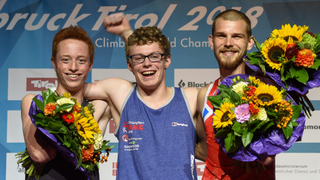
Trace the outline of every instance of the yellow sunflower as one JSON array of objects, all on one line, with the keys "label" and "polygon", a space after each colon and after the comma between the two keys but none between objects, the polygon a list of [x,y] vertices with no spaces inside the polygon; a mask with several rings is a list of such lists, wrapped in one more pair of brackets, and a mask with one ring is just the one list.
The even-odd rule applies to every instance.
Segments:
[{"label": "yellow sunflower", "polygon": [[309,27],[304,25],[303,27],[295,25],[291,26],[290,24],[289,24],[282,25],[282,28],[280,30],[276,29],[272,31],[271,37],[277,37],[285,39],[287,42],[290,36],[291,37],[292,37],[294,41],[302,41],[302,36],[304,32],[308,30]]},{"label": "yellow sunflower", "polygon": [[270,39],[269,39],[264,42],[264,46],[262,48],[262,53],[266,60],[266,61],[272,69],[276,69],[276,70],[280,71],[282,63],[281,57],[284,58],[285,58],[284,56],[286,51],[287,43],[284,39],[278,38],[272,38]]},{"label": "yellow sunflower", "polygon": [[84,141],[88,141],[91,143],[93,142],[94,136],[92,136],[96,133],[101,133],[98,124],[90,113],[88,113],[89,111],[87,107],[84,107],[85,115],[85,116],[80,113],[78,113],[74,112],[74,123],[77,129],[78,133],[84,140]]},{"label": "yellow sunflower", "polygon": [[264,83],[260,83],[256,90],[255,94],[256,94],[257,99],[257,103],[262,106],[268,106],[274,104],[276,104],[282,101],[282,95],[281,91],[278,91],[278,90],[275,86],[266,84]]},{"label": "yellow sunflower", "polygon": [[231,125],[233,124],[232,121],[235,117],[235,115],[231,109],[231,108],[235,107],[235,105],[231,103],[223,103],[219,109],[215,110],[215,116],[213,116],[213,126],[216,128],[223,128],[229,125]]}]

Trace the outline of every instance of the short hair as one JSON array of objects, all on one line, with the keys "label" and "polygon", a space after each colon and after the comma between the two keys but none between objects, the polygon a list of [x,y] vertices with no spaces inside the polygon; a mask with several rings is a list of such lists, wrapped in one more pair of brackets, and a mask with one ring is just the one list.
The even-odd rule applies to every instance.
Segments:
[{"label": "short hair", "polygon": [[215,31],[215,29],[216,21],[220,18],[227,21],[236,21],[243,20],[246,24],[246,30],[248,37],[250,37],[252,33],[251,26],[251,22],[249,18],[243,13],[237,10],[231,9],[230,9],[223,12],[222,12],[215,17],[213,21],[212,28],[212,35],[214,35]]},{"label": "short hair", "polygon": [[94,51],[95,47],[92,41],[85,30],[82,28],[78,26],[71,26],[60,30],[55,36],[53,40],[52,47],[52,56],[55,60],[56,57],[58,44],[62,41],[68,39],[73,39],[82,41],[88,45],[90,58],[90,64],[92,64],[94,59]]},{"label": "short hair", "polygon": [[126,58],[127,57],[128,58],[130,51],[130,47],[134,45],[144,45],[156,42],[158,43],[160,48],[162,49],[164,54],[166,54],[166,56],[171,55],[170,52],[170,43],[168,39],[165,35],[163,35],[161,30],[158,27],[154,26],[150,26],[148,27],[141,27],[137,29],[129,36],[128,41],[125,45]]}]

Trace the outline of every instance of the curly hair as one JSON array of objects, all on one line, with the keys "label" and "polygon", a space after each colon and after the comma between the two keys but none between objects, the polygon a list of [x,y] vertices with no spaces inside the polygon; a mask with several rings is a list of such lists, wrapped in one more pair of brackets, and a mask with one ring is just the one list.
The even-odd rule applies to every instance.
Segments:
[{"label": "curly hair", "polygon": [[129,51],[130,53],[130,47],[134,45],[144,45],[156,42],[158,43],[160,48],[162,49],[164,54],[166,54],[166,56],[171,55],[170,52],[170,43],[168,39],[165,35],[163,35],[161,30],[157,27],[155,26],[151,26],[153,27],[141,27],[137,29],[129,36],[128,41],[125,46],[126,57],[130,56]]},{"label": "curly hair", "polygon": [[88,45],[89,49],[90,60],[90,64],[92,64],[94,59],[94,51],[95,47],[93,43],[87,33],[84,29],[78,26],[70,26],[70,27],[62,29],[56,34],[53,40],[52,47],[52,57],[55,59],[57,52],[58,44],[62,41],[68,39],[73,39],[82,41]]},{"label": "curly hair", "polygon": [[214,35],[215,31],[215,25],[218,18],[221,18],[226,21],[236,21],[243,20],[246,24],[246,30],[248,37],[250,37],[252,33],[251,27],[251,23],[249,18],[243,13],[237,10],[231,9],[230,9],[223,12],[222,12],[215,17],[213,21],[212,28],[212,35]]}]

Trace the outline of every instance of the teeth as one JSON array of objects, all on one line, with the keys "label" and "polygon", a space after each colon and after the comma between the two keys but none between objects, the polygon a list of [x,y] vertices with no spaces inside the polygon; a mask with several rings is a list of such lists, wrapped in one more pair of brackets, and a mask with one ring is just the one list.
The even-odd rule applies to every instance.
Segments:
[{"label": "teeth", "polygon": [[78,75],[67,75],[70,77],[74,77],[72,78],[77,77],[78,77]]},{"label": "teeth", "polygon": [[148,72],[144,72],[141,74],[146,75],[147,75],[155,73],[154,71],[150,71]]}]

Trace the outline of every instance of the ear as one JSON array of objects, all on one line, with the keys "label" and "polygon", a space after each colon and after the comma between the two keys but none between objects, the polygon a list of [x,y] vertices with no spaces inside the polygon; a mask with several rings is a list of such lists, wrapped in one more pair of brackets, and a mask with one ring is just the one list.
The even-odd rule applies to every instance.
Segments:
[{"label": "ear", "polygon": [[208,39],[210,46],[212,50],[214,49],[213,40],[213,36],[211,35],[209,35]]},{"label": "ear", "polygon": [[247,46],[247,50],[251,50],[254,44],[254,36],[251,36],[250,38],[249,36],[249,40]]},{"label": "ear", "polygon": [[133,70],[132,65],[130,61],[130,60],[127,59],[127,66],[130,71],[133,72],[132,68]]},{"label": "ear", "polygon": [[52,56],[51,59],[52,65],[55,70],[57,70],[56,63],[55,64],[55,60]]},{"label": "ear", "polygon": [[164,68],[167,69],[171,64],[171,55],[167,55],[169,56],[166,56],[164,63]]}]

